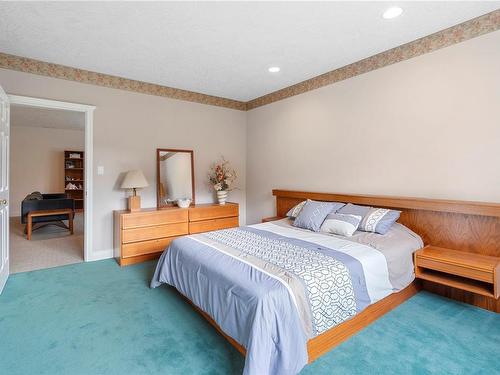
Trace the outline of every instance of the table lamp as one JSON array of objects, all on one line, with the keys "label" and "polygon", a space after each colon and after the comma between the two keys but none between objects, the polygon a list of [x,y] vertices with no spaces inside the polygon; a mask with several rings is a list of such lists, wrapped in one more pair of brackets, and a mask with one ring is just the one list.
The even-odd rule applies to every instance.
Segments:
[{"label": "table lamp", "polygon": [[140,196],[137,196],[136,189],[145,187],[149,186],[141,170],[132,170],[127,172],[123,181],[120,188],[127,189],[133,189],[133,196],[128,197],[128,205],[130,211],[138,211],[141,209]]}]

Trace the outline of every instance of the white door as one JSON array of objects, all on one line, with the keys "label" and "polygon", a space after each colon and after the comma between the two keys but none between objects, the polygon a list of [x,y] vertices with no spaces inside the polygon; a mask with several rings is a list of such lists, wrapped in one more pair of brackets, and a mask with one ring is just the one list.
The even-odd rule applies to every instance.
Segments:
[{"label": "white door", "polygon": [[8,98],[0,85],[0,293],[2,292],[9,274],[9,169],[9,159],[10,109]]}]

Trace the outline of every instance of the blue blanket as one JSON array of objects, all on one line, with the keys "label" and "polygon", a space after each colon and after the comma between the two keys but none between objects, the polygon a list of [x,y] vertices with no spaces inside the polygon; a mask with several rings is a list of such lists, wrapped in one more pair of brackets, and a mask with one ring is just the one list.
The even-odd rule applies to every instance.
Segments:
[{"label": "blue blanket", "polygon": [[151,285],[153,287],[166,283],[173,286],[214,319],[224,332],[247,349],[244,375],[282,375],[296,374],[307,364],[307,340],[352,317],[370,303],[362,267],[358,260],[345,253],[313,243],[250,227],[243,227],[177,238],[162,255],[158,263]]}]

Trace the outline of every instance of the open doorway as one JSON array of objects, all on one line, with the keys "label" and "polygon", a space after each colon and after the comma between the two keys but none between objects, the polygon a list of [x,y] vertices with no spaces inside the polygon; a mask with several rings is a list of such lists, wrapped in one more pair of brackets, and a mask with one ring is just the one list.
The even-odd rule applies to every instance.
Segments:
[{"label": "open doorway", "polygon": [[86,158],[85,154],[86,138],[86,112],[11,103],[10,159],[10,272],[14,273],[46,268],[81,262],[85,260],[84,244],[86,195]]}]

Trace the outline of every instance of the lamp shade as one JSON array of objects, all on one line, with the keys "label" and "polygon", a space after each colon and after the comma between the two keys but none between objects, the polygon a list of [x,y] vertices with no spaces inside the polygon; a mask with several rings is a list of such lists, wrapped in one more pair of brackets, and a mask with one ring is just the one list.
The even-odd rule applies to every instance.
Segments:
[{"label": "lamp shade", "polygon": [[131,189],[147,187],[148,183],[144,175],[141,170],[131,170],[126,173],[125,177],[122,182],[121,187],[121,188],[126,189]]}]

